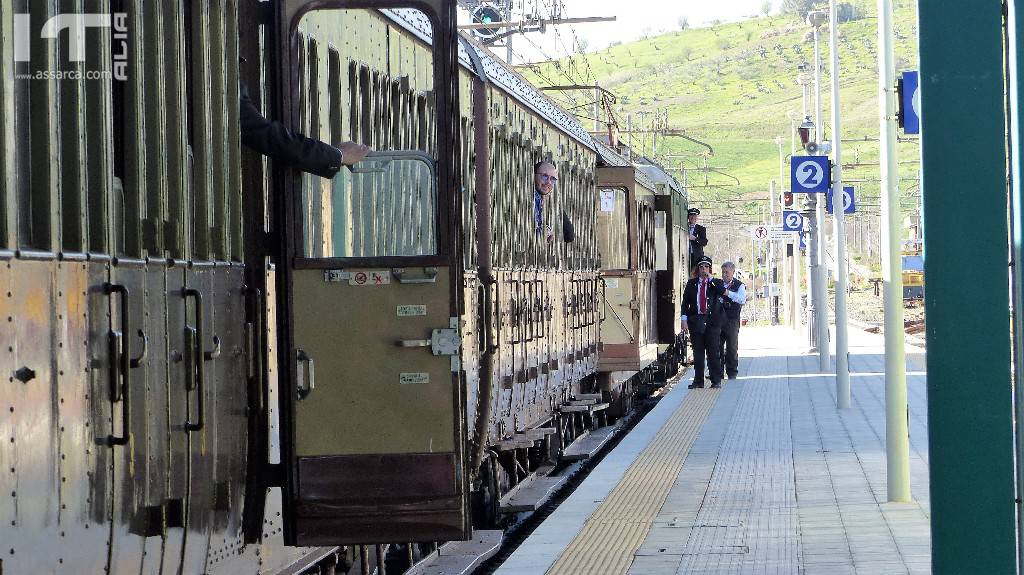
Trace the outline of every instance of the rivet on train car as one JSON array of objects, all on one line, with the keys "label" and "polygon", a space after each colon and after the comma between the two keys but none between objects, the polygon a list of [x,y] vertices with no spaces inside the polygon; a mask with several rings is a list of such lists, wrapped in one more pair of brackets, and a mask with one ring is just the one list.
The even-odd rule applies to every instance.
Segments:
[{"label": "rivet on train car", "polygon": [[22,367],[17,370],[14,375],[16,379],[17,379],[23,383],[27,383],[36,377],[36,372],[28,367]]}]

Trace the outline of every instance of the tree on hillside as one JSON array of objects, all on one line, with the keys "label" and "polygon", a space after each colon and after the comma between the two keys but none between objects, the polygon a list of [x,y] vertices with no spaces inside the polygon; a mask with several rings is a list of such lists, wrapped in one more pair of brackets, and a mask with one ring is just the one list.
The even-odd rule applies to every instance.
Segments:
[{"label": "tree on hillside", "polygon": [[802,20],[806,18],[807,14],[814,8],[815,0],[783,0],[782,8],[782,12],[786,14],[795,14]]},{"label": "tree on hillside", "polygon": [[771,12],[772,8],[772,2],[769,0],[765,0],[761,6],[761,11],[764,16],[769,16]]},{"label": "tree on hillside", "polygon": [[678,25],[680,30],[685,30],[689,28],[689,22],[687,17],[685,16],[680,16],[678,20]]}]

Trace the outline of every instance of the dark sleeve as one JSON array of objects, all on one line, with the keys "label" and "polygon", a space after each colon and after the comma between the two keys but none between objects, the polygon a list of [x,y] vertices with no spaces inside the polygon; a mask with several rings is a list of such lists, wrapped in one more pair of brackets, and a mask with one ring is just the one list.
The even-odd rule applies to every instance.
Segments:
[{"label": "dark sleeve", "polygon": [[683,315],[691,316],[692,315],[696,315],[695,305],[693,305],[694,295],[693,297],[692,283],[688,281],[684,288],[683,297]]},{"label": "dark sleeve", "polygon": [[241,141],[243,145],[272,159],[300,170],[326,178],[333,178],[341,167],[342,153],[335,147],[290,131],[279,122],[267,120],[252,103],[244,83],[240,88],[240,111]]},{"label": "dark sleeve", "polygon": [[703,247],[707,245],[708,241],[706,235],[706,228],[698,225],[695,230],[695,235],[697,238],[696,242]]},{"label": "dark sleeve", "polygon": [[563,212],[562,217],[563,238],[566,243],[570,243],[574,241],[575,237],[574,227],[565,212]]}]

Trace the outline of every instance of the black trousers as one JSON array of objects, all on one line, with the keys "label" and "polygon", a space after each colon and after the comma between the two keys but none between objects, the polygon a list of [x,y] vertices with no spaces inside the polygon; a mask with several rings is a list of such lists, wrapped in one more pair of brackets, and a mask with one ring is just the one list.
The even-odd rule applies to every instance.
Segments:
[{"label": "black trousers", "polygon": [[[694,374],[693,385],[704,385],[704,377],[705,365],[709,368],[711,383],[719,383],[723,377],[723,371],[720,354],[721,346],[721,326],[709,325],[698,331],[699,326],[696,320],[688,319],[687,322],[694,359]],[[707,360],[705,364],[705,355]]]},{"label": "black trousers", "polygon": [[738,334],[740,327],[740,318],[727,318],[725,321],[721,331],[721,356],[725,371],[730,377],[736,376],[738,372]]}]

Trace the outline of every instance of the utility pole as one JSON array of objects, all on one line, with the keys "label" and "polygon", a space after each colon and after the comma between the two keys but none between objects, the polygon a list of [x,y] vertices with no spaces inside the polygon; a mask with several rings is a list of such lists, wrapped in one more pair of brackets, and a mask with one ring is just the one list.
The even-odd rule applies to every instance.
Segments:
[{"label": "utility pole", "polygon": [[[802,326],[801,310],[801,271],[802,255],[800,249],[799,234],[796,238],[792,243],[791,278],[792,291],[790,295],[791,299],[790,303],[792,311],[791,327],[798,333]],[[796,136],[795,119],[791,113],[789,117],[791,130],[790,137],[791,148],[790,157],[796,156]],[[806,86],[801,84],[803,92],[804,116],[806,116]]]},{"label": "utility pole", "polygon": [[[814,212],[810,233],[812,267],[811,278],[812,282],[811,291],[814,313],[811,318],[811,328],[815,334],[814,338],[819,356],[819,370],[830,371],[831,367],[828,326],[829,312],[826,299],[827,295],[823,235],[823,230],[825,219],[824,202],[818,201],[817,194],[807,194]],[[821,94],[821,82],[820,27],[826,22],[827,14],[821,11],[811,11],[807,18],[814,29],[815,56],[814,61],[815,103],[815,141],[820,143],[823,129]]]},{"label": "utility pole", "polygon": [[[779,321],[778,296],[772,292],[772,286],[778,282],[778,272],[776,264],[776,258],[775,241],[769,234],[769,265],[768,269],[770,274],[767,297],[770,303],[771,313],[771,325],[778,325]],[[770,182],[770,210],[768,222],[769,228],[776,223],[776,208],[777,194],[776,183],[774,180]]]},{"label": "utility pole", "polygon": [[900,241],[900,210],[896,148],[896,115],[895,90],[894,37],[891,0],[878,0],[879,91],[881,180],[882,269],[884,286],[885,389],[886,419],[887,493],[889,502],[910,502],[908,411],[904,347],[904,316],[902,298],[902,273]]},{"label": "utility pole", "polygon": [[830,29],[832,144],[832,151],[834,160],[833,175],[833,212],[836,271],[835,304],[836,358],[836,379],[837,407],[841,409],[850,408],[850,381],[848,360],[847,305],[847,279],[845,224],[845,203],[842,178],[840,88],[839,75],[837,0],[830,0]]}]

